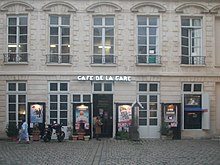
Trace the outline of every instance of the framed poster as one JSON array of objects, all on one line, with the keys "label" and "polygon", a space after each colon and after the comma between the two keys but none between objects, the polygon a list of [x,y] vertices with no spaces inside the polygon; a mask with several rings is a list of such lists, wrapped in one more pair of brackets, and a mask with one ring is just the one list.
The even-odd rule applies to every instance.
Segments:
[{"label": "framed poster", "polygon": [[44,103],[29,103],[30,120],[30,123],[43,123],[44,121],[45,107],[44,109],[45,105]]},{"label": "framed poster", "polygon": [[81,104],[83,105],[80,105],[76,106],[75,113],[75,129],[77,130],[81,128],[82,129],[89,129],[89,108],[88,106]]},{"label": "framed poster", "polygon": [[117,127],[118,125],[118,131],[124,131],[128,132],[129,130],[129,126],[131,125],[132,117],[132,106],[130,105],[124,104],[122,105],[118,105],[117,108],[118,106],[117,110],[118,122]]}]

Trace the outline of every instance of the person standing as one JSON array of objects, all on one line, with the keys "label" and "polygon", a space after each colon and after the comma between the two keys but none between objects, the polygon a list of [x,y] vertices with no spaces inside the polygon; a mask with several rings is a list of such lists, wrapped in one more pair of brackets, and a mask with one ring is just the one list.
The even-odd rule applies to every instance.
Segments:
[{"label": "person standing", "polygon": [[28,124],[25,120],[24,118],[22,121],[22,123],[21,128],[19,132],[20,133],[18,142],[16,143],[20,143],[22,141],[20,140],[25,140],[28,145],[30,143],[29,139],[28,128]]},{"label": "person standing", "polygon": [[101,134],[101,129],[102,123],[99,116],[97,116],[95,122],[95,128],[96,140],[100,140],[98,141],[102,140],[99,138]]}]

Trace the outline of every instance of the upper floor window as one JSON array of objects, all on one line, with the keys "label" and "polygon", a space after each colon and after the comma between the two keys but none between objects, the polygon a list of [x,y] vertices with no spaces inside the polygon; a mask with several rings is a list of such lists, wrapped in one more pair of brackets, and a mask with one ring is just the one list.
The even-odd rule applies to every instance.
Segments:
[{"label": "upper floor window", "polygon": [[201,46],[202,42],[202,27],[201,22],[202,22],[200,18],[187,18],[183,17],[181,20],[181,47],[182,49],[181,64],[196,64],[198,65],[205,64],[205,58],[202,54]]},{"label": "upper floor window", "polygon": [[114,17],[112,16],[107,16],[103,17],[101,16],[97,16],[93,18],[93,50],[92,63],[101,64],[107,64],[105,63],[111,64],[115,63],[115,53],[114,51],[115,45],[114,28],[115,30],[114,23]]},{"label": "upper floor window", "polygon": [[137,63],[140,64],[158,64],[160,63],[159,46],[159,27],[158,29],[159,23],[159,18],[155,16],[149,16],[151,17],[145,16],[139,16],[137,17],[138,23],[138,48]]},{"label": "upper floor window", "polygon": [[47,62],[50,63],[70,63],[70,17],[65,15],[62,16],[52,15],[50,17],[50,49],[49,47],[50,52],[47,56]]},{"label": "upper floor window", "polygon": [[7,49],[7,53],[4,53],[4,62],[7,63],[13,63],[28,62],[28,17],[26,16],[10,16],[8,17],[7,32],[7,45],[8,45]]}]

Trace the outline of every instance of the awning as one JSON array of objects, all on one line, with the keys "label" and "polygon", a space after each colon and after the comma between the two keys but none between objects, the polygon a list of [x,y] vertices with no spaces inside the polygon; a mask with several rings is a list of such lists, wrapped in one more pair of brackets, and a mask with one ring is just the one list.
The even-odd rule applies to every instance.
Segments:
[{"label": "awning", "polygon": [[208,110],[209,109],[198,107],[186,107],[185,106],[184,111],[189,111],[190,112],[194,111],[201,112],[207,112]]}]

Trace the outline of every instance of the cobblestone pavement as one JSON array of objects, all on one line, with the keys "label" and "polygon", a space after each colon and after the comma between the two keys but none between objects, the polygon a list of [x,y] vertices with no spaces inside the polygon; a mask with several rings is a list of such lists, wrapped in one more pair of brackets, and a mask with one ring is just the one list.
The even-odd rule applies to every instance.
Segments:
[{"label": "cobblestone pavement", "polygon": [[47,143],[41,142],[31,142],[31,144],[16,144],[16,142],[6,141],[0,141],[0,165],[220,165],[220,141],[206,140],[168,140],[152,139],[142,140],[138,142],[110,139],[102,139],[102,141],[97,141],[93,139],[89,141],[75,141],[75,142],[67,140],[61,143],[54,141]]}]

